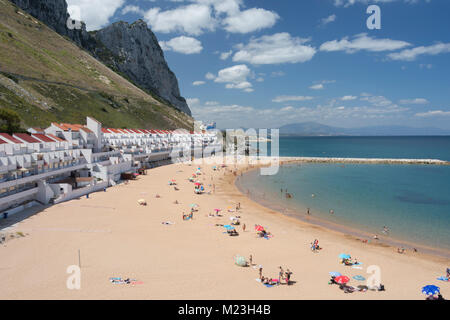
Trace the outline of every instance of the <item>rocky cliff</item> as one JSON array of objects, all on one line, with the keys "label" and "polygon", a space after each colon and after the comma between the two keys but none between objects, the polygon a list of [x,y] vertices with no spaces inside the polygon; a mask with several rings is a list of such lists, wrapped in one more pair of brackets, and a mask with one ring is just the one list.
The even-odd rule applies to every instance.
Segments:
[{"label": "rocky cliff", "polygon": [[66,0],[9,0],[23,10],[41,21],[61,35],[65,36],[76,42],[79,47],[84,47],[88,46],[91,40],[84,23],[83,22],[79,28],[68,28],[67,25],[70,16],[67,10],[68,6]]},{"label": "rocky cliff", "polygon": [[[131,24],[125,22],[118,22],[98,31],[92,32],[91,35],[104,46],[96,46],[91,49],[96,57],[103,57],[104,63],[124,74],[131,80],[145,89],[154,93],[161,98],[187,114],[191,114],[185,99],[181,97],[176,76],[169,68],[165,60],[163,52],[159,45],[156,37],[144,21],[140,20]],[[114,53],[108,56],[108,52]]]},{"label": "rocky cliff", "polygon": [[131,25],[125,22],[119,22],[95,32],[87,32],[84,24],[79,28],[67,28],[67,22],[70,17],[67,11],[68,6],[66,0],[9,0],[21,9],[35,17],[60,34],[69,38],[79,46],[87,50],[96,58],[114,70],[119,72],[139,87],[150,92],[184,113],[192,115],[185,99],[181,97],[176,76],[169,68],[159,45],[156,37],[141,19]]}]

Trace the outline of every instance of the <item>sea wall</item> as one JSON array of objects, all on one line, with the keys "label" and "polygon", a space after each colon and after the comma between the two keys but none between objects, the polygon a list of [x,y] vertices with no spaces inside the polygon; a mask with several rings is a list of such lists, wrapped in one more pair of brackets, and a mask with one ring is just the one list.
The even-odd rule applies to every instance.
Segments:
[{"label": "sea wall", "polygon": [[314,163],[337,163],[364,164],[399,164],[403,165],[408,164],[433,165],[450,165],[450,162],[436,159],[400,159],[378,158],[339,158],[317,157],[280,157],[279,160],[283,163],[295,162]]}]

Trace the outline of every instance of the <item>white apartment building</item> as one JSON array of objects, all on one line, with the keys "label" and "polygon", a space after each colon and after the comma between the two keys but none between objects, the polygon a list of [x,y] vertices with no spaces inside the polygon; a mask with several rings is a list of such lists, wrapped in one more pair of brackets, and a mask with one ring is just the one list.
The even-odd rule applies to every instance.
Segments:
[{"label": "white apartment building", "polygon": [[170,131],[162,130],[102,128],[101,123],[87,116],[86,125],[61,123],[52,123],[47,129],[31,128],[27,131],[31,134],[19,133],[11,135],[0,132],[0,219],[20,211],[37,203],[45,204],[62,202],[104,189],[117,183],[125,172],[136,173],[139,169],[150,168],[159,161],[177,158],[183,153],[191,155],[195,151],[197,156],[204,148],[221,146],[213,132],[190,132],[183,130]]}]

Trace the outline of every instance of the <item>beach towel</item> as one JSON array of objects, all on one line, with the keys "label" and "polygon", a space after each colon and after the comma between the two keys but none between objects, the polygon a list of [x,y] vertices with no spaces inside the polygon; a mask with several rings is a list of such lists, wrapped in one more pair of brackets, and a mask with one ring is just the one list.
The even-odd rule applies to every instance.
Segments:
[{"label": "beach towel", "polygon": [[270,288],[274,286],[275,285],[268,284],[264,284],[264,286],[267,286],[265,287]]},{"label": "beach towel", "polygon": [[449,282],[450,280],[450,279],[446,278],[448,277],[442,276],[440,277],[438,277],[437,280]]}]

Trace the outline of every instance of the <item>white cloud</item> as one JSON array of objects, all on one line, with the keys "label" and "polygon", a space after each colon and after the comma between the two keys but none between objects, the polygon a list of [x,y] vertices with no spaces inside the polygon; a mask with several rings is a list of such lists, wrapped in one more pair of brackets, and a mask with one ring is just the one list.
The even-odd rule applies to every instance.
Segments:
[{"label": "white cloud", "polygon": [[240,89],[246,92],[253,92],[252,85],[247,79],[251,75],[251,70],[245,65],[235,65],[235,66],[223,69],[219,71],[217,77],[213,80],[218,83],[225,83],[227,89]]},{"label": "white cloud", "polygon": [[259,8],[252,8],[229,16],[223,20],[224,29],[229,32],[234,33],[248,33],[260,30],[265,28],[269,28],[273,26],[279,18],[278,14],[274,12]]},{"label": "white cloud", "polygon": [[86,27],[88,31],[97,30],[108,24],[109,20],[115,13],[125,2],[125,0],[67,0],[69,13],[74,12],[79,12],[79,19],[86,23]]},{"label": "white cloud", "polygon": [[416,113],[415,116],[420,117],[433,117],[446,116],[450,116],[450,111],[435,110],[431,110],[426,112],[420,113]]},{"label": "white cloud", "polygon": [[171,10],[161,11],[161,8],[152,8],[145,13],[144,17],[145,19],[151,27],[153,31],[164,33],[175,32],[182,32],[193,35],[199,35],[207,31],[214,31],[216,26],[217,22],[212,16],[211,8],[207,5],[195,4],[191,4],[186,6],[182,6]]},{"label": "white cloud", "polygon": [[421,64],[419,65],[421,69],[425,68],[428,69],[432,69],[433,65],[431,64]]},{"label": "white cloud", "polygon": [[344,51],[347,53],[353,53],[358,51],[363,50],[374,52],[391,51],[401,49],[412,44],[404,41],[388,39],[378,39],[370,37],[365,33],[355,35],[351,41],[347,36],[340,40],[336,40],[328,41],[324,43],[320,46],[320,51],[326,51],[330,52],[335,51]]},{"label": "white cloud", "polygon": [[191,37],[181,36],[172,39],[166,42],[161,40],[159,43],[162,49],[166,51],[172,51],[185,54],[193,54],[200,53],[203,49],[202,45],[200,41]]},{"label": "white cloud", "polygon": [[281,77],[285,75],[286,74],[282,71],[275,71],[271,73],[271,77]]},{"label": "white cloud", "polygon": [[347,101],[356,100],[357,98],[357,96],[346,95],[348,96],[344,96],[339,99],[342,101]]},{"label": "white cloud", "polygon": [[122,15],[126,15],[128,13],[134,13],[142,15],[144,14],[144,9],[143,11],[140,7],[133,5],[128,5],[124,7],[121,12]]},{"label": "white cloud", "polygon": [[293,37],[288,33],[278,33],[276,34],[263,36],[259,38],[254,38],[250,39],[249,43],[245,45],[240,43],[237,47],[238,51],[233,57],[233,61],[238,62],[246,62],[257,65],[270,64],[295,63],[304,62],[311,60],[317,51],[314,48],[308,45],[303,44],[309,40]]},{"label": "white cloud", "polygon": [[208,72],[205,76],[206,79],[209,80],[213,80],[217,77],[215,75],[210,72]]},{"label": "white cloud", "polygon": [[323,84],[319,83],[321,84],[316,84],[309,87],[310,89],[315,90],[320,90],[324,89],[324,88]]},{"label": "white cloud", "polygon": [[291,96],[281,95],[283,96],[278,96],[271,101],[275,102],[280,103],[282,102],[295,101],[306,101],[314,99],[313,97],[309,96]]},{"label": "white cloud", "polygon": [[[271,27],[275,24],[279,17],[275,12],[259,8],[252,8],[241,11],[241,6],[243,6],[243,0],[189,0],[190,4],[182,5],[172,9],[164,10],[158,7],[152,8],[143,14],[144,18],[149,24],[153,31],[165,33],[174,32],[182,32],[191,35],[199,35],[208,31],[213,31],[218,27],[222,28],[231,33],[247,33]],[[182,1],[171,1],[174,2],[184,2]]]},{"label": "white cloud", "polygon": [[200,86],[205,84],[205,81],[195,81],[191,84],[194,86]]},{"label": "white cloud", "polygon": [[336,83],[336,80],[323,80],[319,82],[310,86],[309,88],[313,90],[321,90],[325,88],[324,84]]},{"label": "white cloud", "polygon": [[[367,98],[368,105],[362,104],[355,106],[347,106],[339,99],[331,99],[324,104],[319,104],[310,107],[302,106],[296,107],[289,104],[280,107],[268,108],[259,108],[234,104],[228,105],[223,105],[217,102],[203,104],[197,99],[188,99],[188,103],[192,111],[195,118],[207,121],[217,120],[219,127],[226,128],[235,128],[240,126],[247,127],[267,127],[271,128],[288,123],[311,121],[335,123],[339,121],[350,125],[355,123],[368,124],[364,121],[370,121],[380,119],[384,121],[388,119],[404,119],[409,109],[400,107],[394,104],[387,98],[365,94],[360,97]],[[281,96],[272,100],[281,102],[292,101],[304,101],[309,99],[302,96]],[[441,116],[443,111],[439,111],[436,114]],[[389,103],[381,103],[381,101],[386,101]]]},{"label": "white cloud", "polygon": [[426,99],[422,98],[417,98],[413,99],[403,99],[398,102],[401,104],[427,104],[430,102]]},{"label": "white cloud", "polygon": [[[365,4],[372,3],[387,3],[399,1],[403,1],[405,3],[410,4],[414,4],[419,2],[421,0],[369,0],[334,0],[334,5],[340,7],[340,6],[347,7],[351,6],[357,3],[361,3]],[[423,1],[428,3],[432,0],[425,0]]]},{"label": "white cloud", "polygon": [[320,20],[320,24],[323,26],[335,21],[337,17],[335,14],[333,14],[329,16]]},{"label": "white cloud", "polygon": [[393,60],[411,61],[415,60],[418,56],[423,55],[437,55],[443,53],[450,53],[450,43],[438,43],[430,46],[421,46],[410,49],[406,49],[402,51],[394,53],[389,54],[388,57]]},{"label": "white cloud", "polygon": [[221,53],[220,55],[220,59],[222,60],[226,60],[227,59],[232,55],[233,51],[231,49],[230,51]]}]

